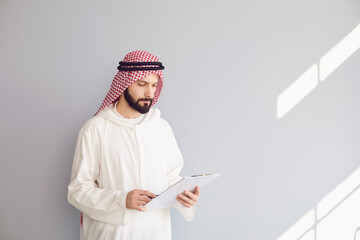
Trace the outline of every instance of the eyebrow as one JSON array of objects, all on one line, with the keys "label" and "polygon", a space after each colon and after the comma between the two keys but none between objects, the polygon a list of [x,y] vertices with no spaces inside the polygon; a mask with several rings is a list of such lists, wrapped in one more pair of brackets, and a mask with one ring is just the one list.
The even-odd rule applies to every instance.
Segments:
[{"label": "eyebrow", "polygon": [[[138,82],[140,82],[144,83],[149,84],[148,82],[142,80],[138,80]],[[155,83],[153,84],[158,84],[159,80]]]}]

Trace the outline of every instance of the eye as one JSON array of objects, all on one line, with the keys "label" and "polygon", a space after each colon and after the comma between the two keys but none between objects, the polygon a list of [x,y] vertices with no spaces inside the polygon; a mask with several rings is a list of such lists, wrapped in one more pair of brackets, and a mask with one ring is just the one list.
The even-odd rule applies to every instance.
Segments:
[{"label": "eye", "polygon": [[145,86],[145,84],[137,84],[140,86]]}]

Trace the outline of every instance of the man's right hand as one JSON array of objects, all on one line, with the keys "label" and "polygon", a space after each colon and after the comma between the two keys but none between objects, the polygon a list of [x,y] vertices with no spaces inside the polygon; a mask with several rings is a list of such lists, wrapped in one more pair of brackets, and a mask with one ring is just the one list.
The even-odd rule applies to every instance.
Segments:
[{"label": "man's right hand", "polygon": [[155,198],[156,196],[155,194],[148,191],[136,189],[129,192],[128,193],[126,199],[126,208],[128,209],[132,209],[140,211],[146,211],[146,207],[140,207],[140,205],[143,206],[150,202],[152,198]]}]

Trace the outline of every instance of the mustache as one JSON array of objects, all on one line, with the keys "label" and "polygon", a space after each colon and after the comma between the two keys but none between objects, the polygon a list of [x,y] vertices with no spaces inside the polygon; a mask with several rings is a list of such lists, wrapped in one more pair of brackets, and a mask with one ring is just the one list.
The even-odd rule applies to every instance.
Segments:
[{"label": "mustache", "polygon": [[144,99],[139,99],[138,102],[143,101],[148,101],[152,102],[154,100],[150,98],[142,98]]}]

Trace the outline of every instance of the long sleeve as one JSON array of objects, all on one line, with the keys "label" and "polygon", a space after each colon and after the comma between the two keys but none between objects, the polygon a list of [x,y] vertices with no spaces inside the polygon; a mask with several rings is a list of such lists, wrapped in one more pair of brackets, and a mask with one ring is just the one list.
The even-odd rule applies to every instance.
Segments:
[{"label": "long sleeve", "polygon": [[89,131],[92,129],[83,127],[79,132],[74,156],[70,183],[68,187],[68,199],[69,203],[90,217],[96,220],[118,225],[127,225],[127,220],[126,199],[127,193],[126,191],[122,191],[103,189],[99,188],[97,184],[97,180],[99,173],[99,140],[93,137],[96,133]]},{"label": "long sleeve", "polygon": [[[181,171],[183,167],[183,158],[172,130],[170,126],[169,125],[170,131],[169,130],[170,152],[170,157],[167,170],[168,186],[172,185],[181,179],[180,174]],[[177,202],[173,207],[175,208],[181,213],[185,220],[190,221],[192,220],[195,214],[195,205],[189,208],[185,207],[179,202]]]}]

